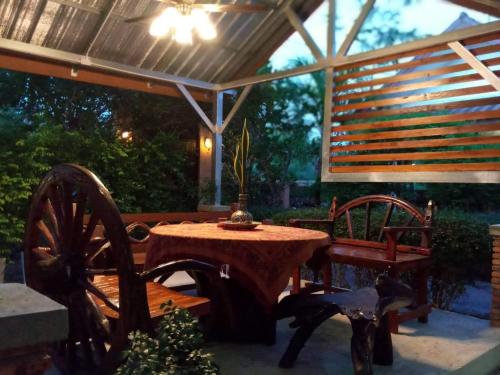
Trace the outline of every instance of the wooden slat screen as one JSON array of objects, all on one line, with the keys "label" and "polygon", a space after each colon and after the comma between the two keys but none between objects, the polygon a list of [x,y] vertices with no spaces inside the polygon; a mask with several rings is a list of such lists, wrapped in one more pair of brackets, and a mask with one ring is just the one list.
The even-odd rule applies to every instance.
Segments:
[{"label": "wooden slat screen", "polygon": [[[354,63],[336,68],[334,78],[329,172],[334,173],[360,173],[500,171],[500,93],[457,55],[447,44],[441,45]],[[496,75],[500,77],[500,32],[459,41]]]}]

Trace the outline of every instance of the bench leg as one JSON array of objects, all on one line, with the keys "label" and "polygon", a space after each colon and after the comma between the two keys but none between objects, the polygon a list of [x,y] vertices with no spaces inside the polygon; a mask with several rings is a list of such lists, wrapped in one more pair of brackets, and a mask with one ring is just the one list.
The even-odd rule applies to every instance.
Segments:
[{"label": "bench leg", "polygon": [[[417,297],[416,295],[417,303],[417,307],[425,306],[428,302],[428,270],[423,268],[417,269]],[[428,323],[428,314],[423,315],[418,317],[418,321],[421,323]]]},{"label": "bench leg", "polygon": [[373,374],[373,352],[375,332],[376,327],[373,321],[368,320],[360,318],[362,319],[350,319],[353,333],[351,340],[351,356],[355,375],[369,375]]},{"label": "bench leg", "polygon": [[373,362],[378,365],[383,365],[388,366],[393,364],[393,352],[392,339],[389,327],[389,321],[388,316],[386,313],[381,319],[379,325],[376,329],[375,334],[375,338],[373,352]]},{"label": "bench leg", "polygon": [[316,328],[336,313],[327,313],[318,316],[313,320],[307,322],[299,327],[290,341],[285,353],[280,360],[279,365],[280,368],[289,368],[293,367],[293,365],[301,350]]}]

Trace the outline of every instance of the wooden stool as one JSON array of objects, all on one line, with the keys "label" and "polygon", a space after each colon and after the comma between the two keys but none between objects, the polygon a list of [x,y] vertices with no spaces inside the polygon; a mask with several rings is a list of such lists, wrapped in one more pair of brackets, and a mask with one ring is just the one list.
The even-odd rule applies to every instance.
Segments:
[{"label": "wooden stool", "polygon": [[277,308],[277,319],[295,316],[295,320],[290,324],[290,328],[298,328],[291,340],[285,353],[279,363],[279,367],[291,369],[300,351],[315,329],[325,321],[338,313],[345,315],[349,318],[352,327],[351,354],[355,374],[372,374],[372,364],[389,365],[393,364],[393,352],[387,312],[408,306],[412,303],[413,293],[410,287],[383,274],[377,278],[375,288],[364,288],[356,291],[332,294],[296,294],[285,297],[279,304]]}]

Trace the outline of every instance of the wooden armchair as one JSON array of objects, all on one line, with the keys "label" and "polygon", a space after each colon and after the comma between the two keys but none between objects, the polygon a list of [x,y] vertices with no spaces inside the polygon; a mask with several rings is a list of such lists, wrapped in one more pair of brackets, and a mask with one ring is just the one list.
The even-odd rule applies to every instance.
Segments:
[{"label": "wooden armchair", "polygon": [[[391,196],[381,195],[370,195],[355,199],[338,208],[335,197],[329,211],[329,217],[325,220],[291,219],[290,225],[299,227],[306,226],[320,226],[332,236],[332,244],[321,260],[323,267],[323,283],[311,283],[305,288],[300,288],[300,269],[295,271],[293,277],[293,293],[322,290],[328,293],[340,290],[332,286],[331,263],[345,264],[382,271],[387,271],[391,277],[396,278],[403,272],[414,271],[416,275],[416,281],[414,286],[416,290],[416,300],[410,311],[401,312],[391,312],[389,317],[391,332],[397,332],[399,323],[411,319],[417,318],[421,322],[427,322],[427,317],[432,309],[427,300],[427,282],[429,269],[431,265],[431,245],[433,204],[430,200],[424,213],[408,202]],[[375,209],[380,206],[385,207],[385,212],[377,226],[373,219]],[[402,239],[407,238],[410,233],[414,233],[414,238],[418,237],[418,244],[403,244]],[[339,225],[345,225],[346,236],[334,236]],[[354,213],[364,214],[362,225],[355,225],[360,220],[354,220]],[[398,219],[399,223],[393,224]]]}]

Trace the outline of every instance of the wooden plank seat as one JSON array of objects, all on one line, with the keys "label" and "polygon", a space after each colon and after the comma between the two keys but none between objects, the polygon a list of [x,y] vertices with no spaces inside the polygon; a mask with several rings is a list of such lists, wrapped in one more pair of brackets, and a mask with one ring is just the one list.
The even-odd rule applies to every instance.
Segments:
[{"label": "wooden plank seat", "polygon": [[[204,316],[210,312],[210,302],[209,298],[186,295],[168,288],[157,282],[146,282],[146,289],[149,311],[151,318],[156,319],[163,316],[165,312],[159,306],[170,299],[175,306],[189,310],[191,314],[197,317]],[[93,283],[96,287],[103,291],[110,301],[118,306],[119,296],[118,277],[113,275],[111,276],[99,275],[94,278]],[[119,319],[119,313],[107,306],[105,302],[94,295],[92,295],[95,302],[105,316],[109,319]]]},{"label": "wooden plank seat", "polygon": [[299,353],[316,328],[333,316],[339,313],[345,315],[349,318],[352,327],[351,352],[354,373],[358,375],[368,375],[373,373],[372,364],[387,365],[393,365],[393,352],[392,341],[388,321],[388,312],[410,305],[413,298],[412,288],[384,274],[378,276],[375,283],[375,288],[364,288],[356,291],[333,294],[293,294],[286,297],[279,303],[276,310],[277,318],[281,319],[294,316],[295,320],[290,323],[290,327],[297,329],[279,363],[281,368],[288,368],[292,367]]},{"label": "wooden plank seat", "polygon": [[[332,286],[331,263],[344,264],[383,271],[387,270],[390,276],[397,279],[402,272],[414,271],[416,275],[414,285],[416,292],[416,299],[410,310],[401,313],[390,312],[390,331],[397,334],[399,323],[416,318],[425,323],[432,308],[427,300],[427,284],[428,274],[431,264],[431,242],[433,205],[430,201],[424,213],[408,202],[388,195],[370,195],[355,199],[338,208],[336,198],[334,198],[327,219],[291,219],[289,224],[293,226],[321,227],[331,235],[332,245],[323,253],[319,255],[309,263],[315,265],[317,272],[321,267],[323,271],[323,283],[309,283],[305,289],[300,284],[300,268],[294,272],[292,293],[323,290],[327,293],[340,290]],[[339,233],[340,225],[344,225],[344,233]],[[413,243],[408,238],[413,232]],[[355,214],[364,214],[356,217]]]}]

